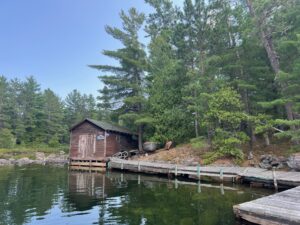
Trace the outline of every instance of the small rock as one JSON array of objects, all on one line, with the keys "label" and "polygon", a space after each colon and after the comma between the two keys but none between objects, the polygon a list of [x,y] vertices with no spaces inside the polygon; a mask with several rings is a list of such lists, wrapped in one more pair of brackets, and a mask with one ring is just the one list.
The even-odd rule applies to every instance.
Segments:
[{"label": "small rock", "polygon": [[295,170],[300,171],[300,153],[298,153],[291,155],[288,159],[287,164],[291,169]]},{"label": "small rock", "polygon": [[173,142],[172,141],[168,141],[167,143],[166,141],[165,148],[167,150],[169,150],[172,146]]},{"label": "small rock", "polygon": [[286,163],[287,162],[287,158],[283,156],[279,156],[278,159],[278,161],[282,163]]},{"label": "small rock", "polygon": [[36,160],[40,160],[44,161],[45,159],[45,154],[42,152],[36,152]]},{"label": "small rock", "polygon": [[260,161],[263,161],[266,157],[266,155],[261,155],[260,157]]},{"label": "small rock", "polygon": [[269,164],[261,163],[259,163],[259,167],[265,169],[270,169],[273,167]]},{"label": "small rock", "polygon": [[263,162],[261,163],[265,164],[269,164],[271,162],[267,159],[265,159],[261,161]]}]

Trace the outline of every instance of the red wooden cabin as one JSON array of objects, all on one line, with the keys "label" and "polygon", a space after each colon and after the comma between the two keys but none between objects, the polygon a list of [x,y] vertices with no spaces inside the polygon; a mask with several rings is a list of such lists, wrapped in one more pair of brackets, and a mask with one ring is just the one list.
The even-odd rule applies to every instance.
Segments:
[{"label": "red wooden cabin", "polygon": [[85,119],[77,124],[73,126],[70,130],[70,155],[69,153],[70,162],[75,161],[85,162],[106,161],[107,157],[111,156],[118,152],[130,150],[138,148],[137,139],[137,134],[128,130],[128,129],[105,122],[89,119]]}]

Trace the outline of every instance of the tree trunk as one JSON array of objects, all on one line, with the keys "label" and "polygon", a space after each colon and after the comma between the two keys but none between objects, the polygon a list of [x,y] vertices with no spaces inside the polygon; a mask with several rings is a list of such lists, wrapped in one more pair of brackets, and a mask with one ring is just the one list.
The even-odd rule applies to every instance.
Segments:
[{"label": "tree trunk", "polygon": [[195,112],[195,119],[194,123],[195,127],[195,131],[196,139],[199,135],[198,128],[198,114],[199,113]]},{"label": "tree trunk", "polygon": [[143,151],[143,125],[139,125],[138,130],[138,149],[140,153]]},{"label": "tree trunk", "polygon": [[[267,31],[263,29],[262,25],[264,22],[266,18],[265,19],[264,17],[262,21],[259,21],[259,17],[257,16],[253,7],[252,0],[247,0],[247,5],[250,13],[256,22],[256,25],[259,31],[259,34],[262,42],[265,49],[272,68],[275,73],[275,80],[276,80],[278,76],[280,71],[280,67],[279,58],[275,50],[273,43],[271,32],[268,29]],[[289,102],[285,104],[285,108],[288,120],[293,120],[292,104],[293,103]],[[284,83],[280,83],[281,88],[284,89],[287,85]],[[295,127],[291,127],[291,129],[295,130]]]},{"label": "tree trunk", "polygon": [[267,133],[264,134],[265,141],[265,145],[267,146],[271,145],[270,144],[269,134]]}]

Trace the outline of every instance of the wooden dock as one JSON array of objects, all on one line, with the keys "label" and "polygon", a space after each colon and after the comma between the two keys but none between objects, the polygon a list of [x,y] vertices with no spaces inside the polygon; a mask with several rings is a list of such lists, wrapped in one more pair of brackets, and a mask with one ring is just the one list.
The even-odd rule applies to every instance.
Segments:
[{"label": "wooden dock", "polygon": [[264,225],[300,225],[300,186],[295,188],[285,191],[269,196],[265,197],[252,201],[240,204],[233,207],[235,215],[239,218],[246,220],[252,223]]},{"label": "wooden dock", "polygon": [[107,158],[89,159],[73,158],[75,157],[69,159],[69,165],[71,170],[75,170],[90,171],[105,171],[106,169],[106,164]]},{"label": "wooden dock", "polygon": [[274,174],[272,171],[260,168],[248,167],[229,167],[197,166],[188,166],[172,164],[159,163],[140,161],[130,160],[126,160],[111,158],[110,162],[108,163],[108,167],[112,169],[126,170],[129,171],[143,173],[161,174],[175,176],[187,176],[192,179],[201,180],[208,178],[223,182],[223,181],[227,181],[236,182],[240,180],[242,181],[259,183],[270,186],[274,185],[274,177],[277,185],[283,187],[291,187],[300,186],[300,172],[288,172],[276,171]]}]

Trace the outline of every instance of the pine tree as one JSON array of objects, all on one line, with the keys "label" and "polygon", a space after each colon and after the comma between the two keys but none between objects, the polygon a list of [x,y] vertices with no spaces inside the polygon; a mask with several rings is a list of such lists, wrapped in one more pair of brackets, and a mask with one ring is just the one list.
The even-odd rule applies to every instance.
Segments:
[{"label": "pine tree", "polygon": [[176,53],[172,48],[168,35],[168,31],[162,31],[157,37],[153,39],[149,47],[150,51],[149,62],[148,87],[149,99],[149,109],[154,127],[154,133],[152,139],[162,142],[172,140],[175,142],[179,142],[186,141],[190,135],[190,118],[188,117],[183,104],[182,103],[182,88],[186,82],[185,77],[180,73],[181,63],[176,57]]},{"label": "pine tree", "polygon": [[7,113],[8,107],[8,92],[9,84],[7,80],[4,76],[0,76],[0,129],[7,128],[9,128],[8,119],[8,111]]},{"label": "pine tree", "polygon": [[85,107],[83,102],[81,93],[77,90],[75,89],[67,95],[64,101],[66,118],[67,123],[69,127],[79,122],[84,119],[85,113],[84,114],[85,108]]},{"label": "pine tree", "polygon": [[137,12],[135,8],[131,8],[128,13],[128,15],[122,10],[120,14],[123,24],[122,31],[121,29],[108,26],[106,28],[106,32],[114,38],[120,41],[124,47],[115,51],[107,50],[103,51],[103,54],[107,56],[115,59],[119,62],[119,66],[103,65],[96,65],[90,66],[105,73],[109,72],[111,75],[103,75],[99,77],[100,79],[108,89],[111,103],[114,107],[114,110],[119,112],[120,118],[126,126],[136,124],[139,136],[139,150],[142,150],[142,144],[143,124],[139,122],[141,121],[145,102],[144,88],[144,72],[146,68],[146,55],[142,45],[138,39],[138,34],[143,24],[145,18],[144,14]]},{"label": "pine tree", "polygon": [[43,138],[42,137],[43,142],[49,144],[50,142],[53,146],[63,142],[63,141],[67,135],[67,131],[68,127],[65,125],[64,120],[64,108],[63,103],[59,97],[51,90],[50,89],[46,89],[43,93],[43,113],[44,115],[43,120],[40,121],[39,128]]}]

